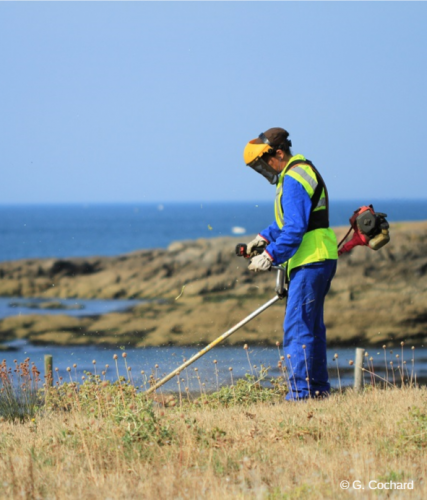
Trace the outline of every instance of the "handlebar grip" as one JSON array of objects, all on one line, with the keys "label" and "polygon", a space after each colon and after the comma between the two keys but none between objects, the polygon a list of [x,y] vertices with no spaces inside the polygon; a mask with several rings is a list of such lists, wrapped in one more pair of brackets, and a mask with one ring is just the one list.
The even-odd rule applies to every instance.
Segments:
[{"label": "handlebar grip", "polygon": [[236,255],[240,257],[248,258],[250,257],[247,253],[247,245],[245,244],[237,244],[235,249]]},{"label": "handlebar grip", "polygon": [[242,257],[249,259],[254,256],[263,253],[264,249],[265,248],[254,248],[250,254],[247,253],[247,245],[245,244],[240,244],[240,243],[236,245],[235,252],[237,256]]}]

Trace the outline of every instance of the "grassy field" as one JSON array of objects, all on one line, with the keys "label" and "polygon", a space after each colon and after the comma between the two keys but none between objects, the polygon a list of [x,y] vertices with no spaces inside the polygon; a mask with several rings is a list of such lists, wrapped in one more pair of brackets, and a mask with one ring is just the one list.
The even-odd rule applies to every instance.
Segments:
[{"label": "grassy field", "polygon": [[[177,395],[156,394],[155,400],[148,399],[127,380],[120,379],[112,383],[90,375],[79,384],[72,380],[72,368],[69,382],[60,381],[52,388],[41,393],[34,386],[37,371],[28,360],[11,371],[1,364],[0,426],[0,498],[112,499],[151,498],[213,499],[242,498],[265,499],[376,497],[407,498],[426,498],[427,388],[391,385],[386,389],[369,386],[359,395],[351,390],[336,393],[326,400],[310,400],[304,403],[286,403],[282,400],[287,387],[282,380],[269,380],[267,374],[262,385],[250,376],[212,394],[189,395],[181,383]],[[413,490],[370,490],[369,481],[395,484],[413,482]],[[12,375],[20,378],[20,389],[12,389],[7,383]],[[341,481],[355,482],[355,488],[348,490],[340,488]]]}]

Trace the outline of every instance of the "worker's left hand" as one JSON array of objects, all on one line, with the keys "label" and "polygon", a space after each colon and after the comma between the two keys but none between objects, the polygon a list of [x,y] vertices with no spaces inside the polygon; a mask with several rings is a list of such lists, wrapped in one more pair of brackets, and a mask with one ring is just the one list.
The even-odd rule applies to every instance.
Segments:
[{"label": "worker's left hand", "polygon": [[252,258],[248,267],[249,270],[256,272],[264,271],[268,271],[271,267],[272,263],[272,259],[268,253],[264,251],[263,253],[259,255]]}]

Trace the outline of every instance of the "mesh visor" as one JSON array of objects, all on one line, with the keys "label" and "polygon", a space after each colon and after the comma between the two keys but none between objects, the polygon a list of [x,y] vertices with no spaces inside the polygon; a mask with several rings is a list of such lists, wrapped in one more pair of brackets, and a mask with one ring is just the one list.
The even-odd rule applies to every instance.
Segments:
[{"label": "mesh visor", "polygon": [[278,174],[262,157],[256,159],[248,165],[250,167],[258,173],[267,179],[270,184],[276,185],[278,181]]}]

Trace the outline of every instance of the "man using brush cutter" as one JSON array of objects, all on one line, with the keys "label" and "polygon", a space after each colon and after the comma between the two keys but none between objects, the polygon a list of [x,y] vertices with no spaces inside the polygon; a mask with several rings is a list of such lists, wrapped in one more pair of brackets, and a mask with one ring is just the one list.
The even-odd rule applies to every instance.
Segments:
[{"label": "man using brush cutter", "polygon": [[[151,394],[249,322],[278,301],[288,296],[288,303],[284,326],[285,333],[284,348],[289,371],[290,392],[287,396],[288,400],[306,399],[310,396],[326,396],[329,392],[326,353],[326,333],[323,318],[324,300],[336,270],[337,257],[358,245],[367,246],[376,251],[390,241],[386,214],[376,213],[372,205],[359,207],[350,218],[350,229],[339,245],[339,247],[353,230],[354,236],[338,251],[334,232],[329,227],[329,204],[326,186],[321,176],[312,163],[301,155],[291,156],[291,142],[285,129],[275,128],[267,131],[246,145],[244,155],[246,164],[265,177],[272,184],[276,184],[275,221],[247,245],[237,244],[236,255],[252,258],[249,269],[256,272],[276,269],[276,295],[191,357],[160,380],[154,381],[145,394]],[[286,268],[290,283],[287,291],[284,283]]]},{"label": "man using brush cutter", "polygon": [[266,271],[273,265],[286,264],[289,282],[287,308],[284,323],[284,352],[288,370],[290,386],[286,400],[297,400],[327,395],[331,389],[328,380],[326,349],[326,332],[323,315],[325,297],[328,292],[336,270],[338,254],[336,237],[329,225],[329,203],[326,185],[314,165],[302,155],[292,155],[288,131],[281,128],[271,128],[248,143],[244,150],[245,164],[262,175],[272,184],[276,185],[275,212],[275,221],[247,245],[247,252],[251,257],[249,268],[253,272]]}]

